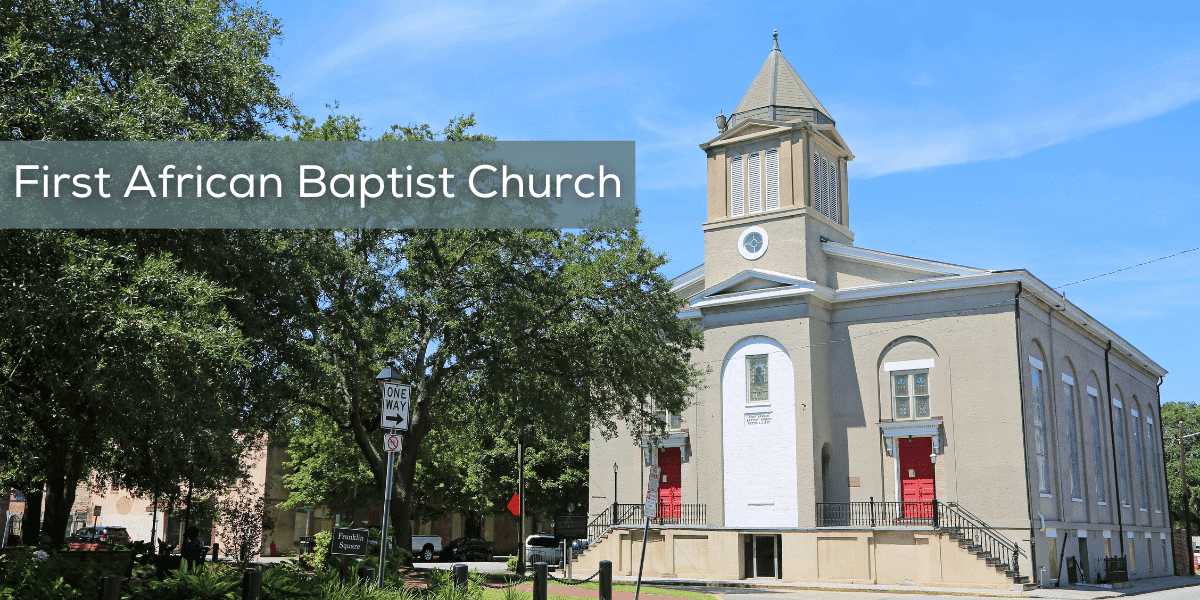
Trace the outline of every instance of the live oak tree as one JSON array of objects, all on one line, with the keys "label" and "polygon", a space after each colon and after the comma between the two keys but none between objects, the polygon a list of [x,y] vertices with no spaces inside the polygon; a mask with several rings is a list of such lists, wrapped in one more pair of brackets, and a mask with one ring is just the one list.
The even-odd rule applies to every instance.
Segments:
[{"label": "live oak tree", "polygon": [[[186,232],[5,232],[0,237],[0,263],[6,268],[0,334],[0,412],[5,426],[0,439],[0,479],[36,491],[45,483],[47,532],[54,541],[61,540],[76,482],[94,470],[130,488],[153,495],[178,493],[181,488],[219,487],[235,473],[239,441],[231,434],[270,423],[272,410],[260,400],[281,395],[269,376],[295,347],[287,296],[295,286],[268,287],[285,279],[275,271],[301,267],[275,252],[288,243],[270,233]],[[5,1],[0,20],[0,140],[247,140],[271,138],[270,127],[283,124],[294,112],[290,99],[279,93],[272,67],[265,62],[272,40],[280,35],[279,22],[256,6],[228,0],[151,0],[135,3],[76,0]],[[195,260],[209,241],[219,242],[204,259]],[[26,522],[25,530],[36,537],[37,522]],[[267,252],[236,253],[248,248]]]},{"label": "live oak tree", "polygon": [[654,420],[646,399],[653,397],[658,408],[677,411],[685,407],[699,375],[689,361],[689,350],[699,347],[700,335],[675,316],[681,304],[657,270],[664,258],[648,250],[635,231],[457,230],[347,231],[336,237],[344,263],[324,277],[324,297],[312,301],[321,318],[312,338],[328,369],[297,401],[339,429],[356,448],[380,491],[384,485],[386,458],[381,448],[380,397],[373,378],[384,359],[394,358],[412,386],[410,423],[396,468],[392,514],[401,545],[409,539],[418,460],[441,415],[455,411],[494,421],[515,434],[554,436],[591,425],[613,434],[618,419],[629,419],[640,429]]},{"label": "live oak tree", "polygon": [[258,7],[231,0],[149,0],[138,2],[97,2],[89,0],[24,0],[3,3],[0,25],[0,140],[240,140],[268,138],[271,124],[283,125],[293,110],[292,101],[278,92],[273,68],[266,62],[272,41],[281,35],[280,23]]},{"label": "live oak tree", "polygon": [[46,532],[54,543],[62,542],[77,484],[95,470],[129,476],[128,484],[160,489],[172,475],[190,474],[194,485],[215,487],[237,471],[234,433],[241,421],[243,382],[250,363],[244,336],[222,302],[227,290],[178,268],[173,258],[163,255],[140,256],[134,249],[54,231],[7,230],[0,235],[0,275],[5,291],[0,309],[0,418],[6,425],[0,433],[0,461],[9,479],[45,488]]}]

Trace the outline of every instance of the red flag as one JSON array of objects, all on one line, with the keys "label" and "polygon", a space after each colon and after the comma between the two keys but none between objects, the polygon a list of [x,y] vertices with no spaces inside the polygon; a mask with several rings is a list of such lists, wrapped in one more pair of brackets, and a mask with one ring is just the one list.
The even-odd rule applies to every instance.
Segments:
[{"label": "red flag", "polygon": [[519,494],[514,493],[510,501],[507,505],[508,510],[515,516],[520,516],[520,511],[521,507],[520,498]]}]

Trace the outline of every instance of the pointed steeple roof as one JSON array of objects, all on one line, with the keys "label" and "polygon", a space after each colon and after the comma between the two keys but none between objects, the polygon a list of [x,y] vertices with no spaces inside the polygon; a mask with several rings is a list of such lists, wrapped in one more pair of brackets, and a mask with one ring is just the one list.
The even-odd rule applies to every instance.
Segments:
[{"label": "pointed steeple roof", "polygon": [[778,121],[787,121],[800,119],[820,124],[833,123],[833,119],[783,55],[778,44],[778,34],[776,29],[773,48],[747,91],[731,115],[731,125],[739,121],[750,118]]}]

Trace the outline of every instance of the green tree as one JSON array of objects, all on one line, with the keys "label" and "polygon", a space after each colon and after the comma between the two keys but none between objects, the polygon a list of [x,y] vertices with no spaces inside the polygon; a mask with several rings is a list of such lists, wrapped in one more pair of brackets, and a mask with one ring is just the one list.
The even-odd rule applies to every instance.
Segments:
[{"label": "green tree", "polygon": [[181,473],[201,455],[211,462],[193,476],[192,485],[214,487],[237,472],[237,452],[228,453],[241,420],[245,374],[249,364],[244,337],[221,301],[228,291],[204,279],[179,270],[173,258],[163,255],[140,256],[129,246],[117,246],[61,232],[9,230],[0,235],[0,278],[7,288],[0,307],[0,368],[0,419],[6,424],[0,435],[0,461],[10,479],[46,489],[46,533],[57,543],[64,535],[76,485],[94,469],[130,474],[132,485],[159,486],[163,482],[137,463],[152,449],[149,467]]},{"label": "green tree", "polygon": [[[1200,432],[1200,405],[1189,402],[1164,402],[1161,411],[1163,434],[1163,444],[1168,490],[1169,503],[1172,519],[1182,527],[1184,514],[1183,495],[1183,483],[1181,479],[1179,444],[1179,422],[1183,422],[1184,436]],[[1191,527],[1194,535],[1200,533],[1200,436],[1184,439],[1184,452],[1188,479],[1187,486],[1190,492]]]},{"label": "green tree", "polygon": [[[322,414],[356,445],[379,490],[383,487],[386,458],[381,451],[380,398],[372,378],[384,359],[394,357],[412,385],[410,424],[397,465],[392,513],[402,545],[411,535],[406,517],[413,508],[417,460],[439,420],[456,411],[505,424],[491,431],[525,432],[550,439],[571,440],[586,423],[614,433],[618,419],[629,419],[642,429],[655,419],[645,399],[654,397],[659,408],[679,412],[687,403],[698,374],[689,361],[689,351],[700,344],[699,334],[675,316],[680,302],[657,271],[664,259],[648,250],[635,231],[450,230],[346,231],[334,237],[343,261],[323,277],[323,297],[311,303],[322,315],[312,337],[327,367],[323,377],[311,383],[297,402]],[[292,440],[293,447],[316,441],[299,435]]]},{"label": "green tree", "polygon": [[271,124],[283,125],[294,107],[277,89],[274,70],[266,61],[272,41],[281,35],[279,22],[258,7],[231,0],[148,0],[140,2],[96,2],[88,0],[27,0],[6,4],[0,14],[0,113],[0,140],[131,140],[212,139],[243,140],[268,138]]},{"label": "green tree", "polygon": [[[0,477],[36,492],[46,483],[48,534],[59,539],[78,475],[95,469],[133,489],[171,496],[186,481],[189,489],[216,486],[229,477],[240,444],[230,435],[234,421],[245,431],[272,419],[271,405],[246,403],[247,398],[280,397],[278,379],[270,368],[304,353],[294,329],[288,327],[290,286],[269,290],[303,263],[278,260],[287,236],[234,232],[61,232],[37,234],[9,231],[0,239],[0,264],[36,267],[3,281],[15,291],[4,299],[4,330],[0,331],[0,366],[5,372],[0,404],[6,426],[0,441]],[[271,138],[269,127],[284,124],[293,111],[291,100],[279,94],[273,69],[265,62],[272,41],[280,35],[279,22],[259,8],[231,0],[151,0],[136,3],[77,0],[30,0],[4,4],[0,22],[0,140],[246,140]],[[208,392],[219,383],[235,387],[202,400],[189,395]],[[53,452],[64,441],[84,440],[65,456]],[[30,246],[49,252],[45,265],[27,253]],[[199,274],[217,275],[238,290],[234,293]],[[213,316],[191,322],[188,307]],[[202,354],[219,349],[223,360],[218,364]],[[177,334],[172,354],[172,339],[153,337],[164,332]],[[206,335],[189,327],[218,326]],[[149,318],[129,318],[139,310]],[[36,522],[25,527],[36,536]]]}]

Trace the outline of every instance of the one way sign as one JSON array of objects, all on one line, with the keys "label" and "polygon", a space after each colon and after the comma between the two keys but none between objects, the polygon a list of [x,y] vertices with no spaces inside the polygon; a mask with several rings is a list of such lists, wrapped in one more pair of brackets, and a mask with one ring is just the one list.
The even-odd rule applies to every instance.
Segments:
[{"label": "one way sign", "polygon": [[383,391],[383,403],[381,417],[381,423],[384,428],[404,431],[408,430],[410,386],[396,383],[385,383]]}]

